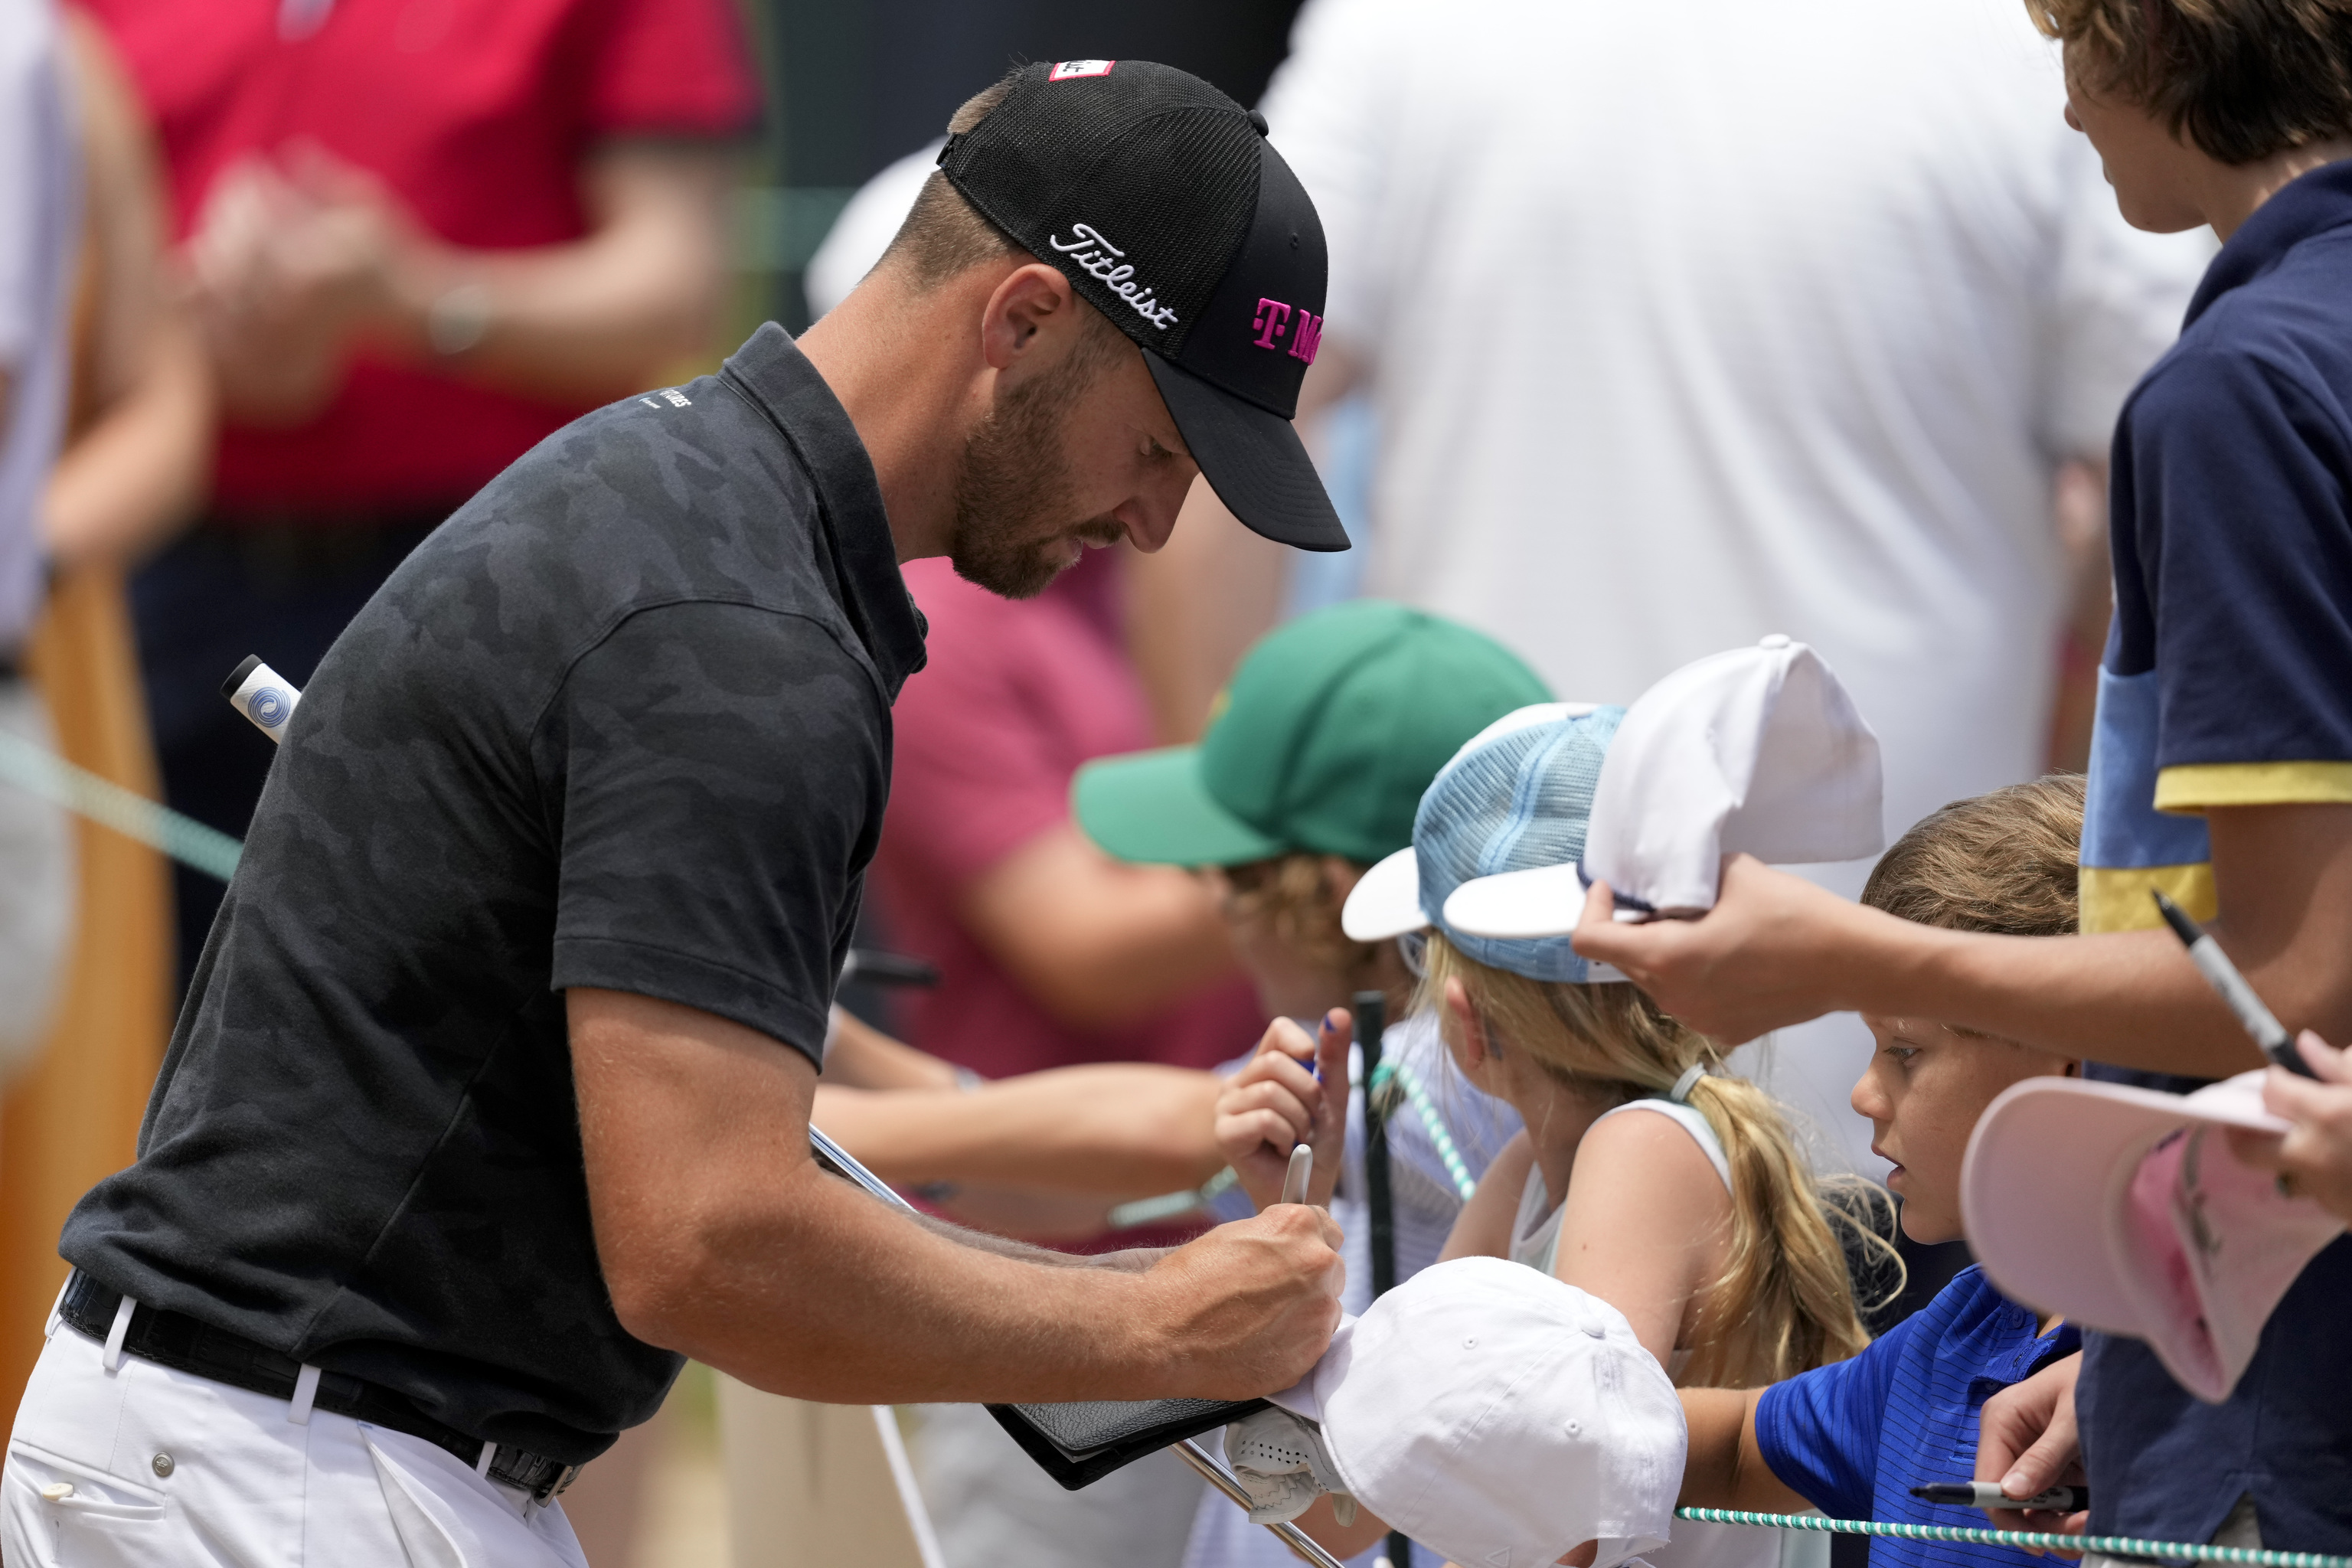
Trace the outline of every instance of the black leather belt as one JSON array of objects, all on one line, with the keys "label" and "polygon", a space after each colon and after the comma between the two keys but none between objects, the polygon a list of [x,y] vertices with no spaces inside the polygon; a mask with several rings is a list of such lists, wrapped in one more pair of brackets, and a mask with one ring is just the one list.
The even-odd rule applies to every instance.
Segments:
[{"label": "black leather belt", "polygon": [[[303,1367],[297,1361],[238,1335],[205,1324],[186,1314],[136,1304],[121,1347],[125,1352],[163,1365],[277,1398],[292,1400]],[[478,1466],[487,1443],[425,1415],[404,1395],[355,1377],[321,1370],[312,1406],[410,1435],[435,1444],[470,1466]],[[496,1447],[487,1473],[490,1479],[521,1489],[542,1503],[561,1494],[578,1475],[582,1467],[499,1444]],[[76,1270],[61,1300],[58,1312],[66,1322],[103,1343],[109,1337],[122,1298],[121,1293]]]}]

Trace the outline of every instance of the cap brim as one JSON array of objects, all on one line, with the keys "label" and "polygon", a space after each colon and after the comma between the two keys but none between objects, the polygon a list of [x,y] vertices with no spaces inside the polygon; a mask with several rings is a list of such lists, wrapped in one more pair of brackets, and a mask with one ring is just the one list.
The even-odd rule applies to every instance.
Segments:
[{"label": "cap brim", "polygon": [[1209,383],[1153,352],[1142,355],[1190,451],[1222,502],[1247,527],[1268,539],[1305,550],[1328,552],[1349,550],[1350,542],[1292,422]]},{"label": "cap brim", "polygon": [[1580,920],[1586,901],[1586,890],[1575,864],[1505,872],[1464,882],[1447,898],[1443,913],[1447,925],[1470,935],[1509,940],[1546,938],[1572,933]]},{"label": "cap brim", "polygon": [[1420,904],[1417,853],[1409,847],[1388,855],[1364,873],[1351,891],[1342,909],[1343,933],[1353,942],[1376,942],[1426,929],[1430,923]]},{"label": "cap brim", "polygon": [[2201,1121],[2275,1131],[2284,1125],[2234,1096],[2183,1097],[2123,1085],[2047,1076],[2015,1084],[1993,1100],[1978,1122],[1966,1151],[1961,1176],[1961,1208],[1969,1239],[1988,1277],[2010,1298],[2098,1329],[2144,1338],[2163,1326],[2147,1321],[2145,1289],[2131,1275],[2121,1209],[2123,1194],[2145,1153],[2171,1130]]},{"label": "cap brim", "polygon": [[1237,865],[1281,854],[1287,846],[1261,833],[1218,805],[1201,782],[1198,747],[1180,747],[1095,760],[1080,767],[1072,784],[1072,809],[1082,830],[1113,858],[1131,862],[1191,866]]}]

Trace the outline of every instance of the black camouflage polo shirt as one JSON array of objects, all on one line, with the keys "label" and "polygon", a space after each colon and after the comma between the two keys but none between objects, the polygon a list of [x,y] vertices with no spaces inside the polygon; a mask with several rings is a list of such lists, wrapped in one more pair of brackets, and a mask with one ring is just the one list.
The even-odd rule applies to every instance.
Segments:
[{"label": "black camouflage polo shirt", "polygon": [[654,1413],[681,1361],[624,1332],[602,1283],[592,1235],[561,992],[572,985],[621,989],[709,1010],[818,1058],[830,999],[882,820],[891,763],[890,703],[923,658],[922,625],[902,584],[874,472],[845,411],[789,337],[771,324],[713,376],[601,409],[549,437],[436,531],[355,618],[315,673],[272,771],[145,1117],[138,1163],[88,1194],[65,1228],[64,1256],[107,1285],[321,1365],[403,1391],[436,1419],[484,1438],[581,1462]]}]

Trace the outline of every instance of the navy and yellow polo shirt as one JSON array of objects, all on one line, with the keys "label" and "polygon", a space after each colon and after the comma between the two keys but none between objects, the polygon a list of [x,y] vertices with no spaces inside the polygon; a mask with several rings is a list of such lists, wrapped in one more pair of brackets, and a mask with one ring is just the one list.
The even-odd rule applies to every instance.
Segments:
[{"label": "navy and yellow polo shirt", "polygon": [[[2112,500],[2116,614],[2103,664],[2082,855],[2082,923],[2087,932],[2156,924],[2149,888],[2161,888],[2201,919],[2217,913],[2204,813],[2212,807],[2352,801],[2352,161],[2294,180],[2252,216],[2223,247],[2191,302],[2182,337],[2127,400],[2115,442]],[[2090,1331],[2075,1399],[2092,1494],[2091,1532],[2207,1542],[2242,1499],[2252,1498],[2264,1546],[2352,1553],[2352,1338],[2342,1331],[2352,1289],[2352,1238],[2340,1238],[2313,1259],[2268,1320],[2255,1357],[2228,1401],[2208,1405],[2181,1390],[2142,1342]],[[2194,1084],[2089,1064],[2086,1076],[2176,1090]]]},{"label": "navy and yellow polo shirt", "polygon": [[2082,855],[2081,927],[2087,933],[2152,926],[2158,919],[2148,889],[2160,889],[2201,920],[2216,914],[2204,811],[2218,806],[2352,801],[2352,163],[2335,163],[2292,183],[2256,213],[2221,252],[2191,302],[2181,340],[2153,368],[2126,403],[2114,444],[2111,527],[2117,604],[2101,675]]}]

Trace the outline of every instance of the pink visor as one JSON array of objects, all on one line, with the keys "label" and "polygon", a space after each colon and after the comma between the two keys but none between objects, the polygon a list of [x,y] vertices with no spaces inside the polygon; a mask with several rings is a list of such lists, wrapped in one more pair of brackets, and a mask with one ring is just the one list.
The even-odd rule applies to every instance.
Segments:
[{"label": "pink visor", "polygon": [[2144,1340],[2182,1387],[2210,1403],[2226,1399],[2251,1360],[2271,1313],[2311,1258],[2346,1226],[2309,1200],[2282,1196],[2271,1173],[2238,1161],[2221,1130],[2231,1126],[2283,1134],[2288,1126],[2261,1106],[2262,1068],[2185,1096],[2057,1077],[2029,1079],[1997,1098],[1974,1130],[1962,1172],[1962,1208],[1969,1240],[1988,1276],[2013,1299],[2093,1328]]}]

